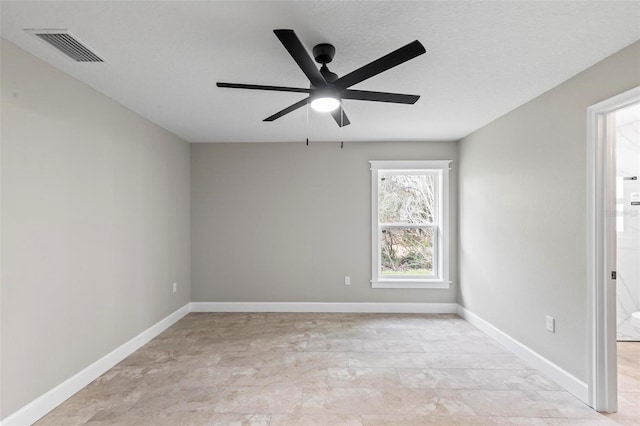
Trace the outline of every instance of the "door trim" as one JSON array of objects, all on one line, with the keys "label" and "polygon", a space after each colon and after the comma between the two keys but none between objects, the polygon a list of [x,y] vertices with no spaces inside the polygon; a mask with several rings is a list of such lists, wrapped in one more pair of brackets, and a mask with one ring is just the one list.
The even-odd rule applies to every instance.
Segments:
[{"label": "door trim", "polygon": [[591,106],[587,110],[587,189],[587,236],[588,242],[587,257],[589,298],[588,315],[590,333],[589,346],[589,400],[592,407],[601,412],[617,412],[617,363],[616,332],[616,294],[615,281],[611,277],[611,271],[615,270],[616,253],[615,204],[615,144],[610,142],[614,131],[610,113],[640,101],[640,86]]}]

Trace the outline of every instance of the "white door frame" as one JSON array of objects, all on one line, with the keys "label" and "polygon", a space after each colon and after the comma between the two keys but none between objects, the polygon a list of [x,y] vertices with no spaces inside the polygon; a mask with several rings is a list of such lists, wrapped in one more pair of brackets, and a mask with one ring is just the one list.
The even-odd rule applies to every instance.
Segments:
[{"label": "white door frame", "polygon": [[615,143],[611,142],[615,134],[614,122],[610,113],[616,110],[640,101],[640,86],[593,105],[587,109],[588,162],[587,173],[587,199],[588,205],[587,216],[589,305],[588,310],[590,330],[589,404],[600,412],[617,412],[617,368],[616,327],[616,282],[611,276],[611,272],[616,270]]}]

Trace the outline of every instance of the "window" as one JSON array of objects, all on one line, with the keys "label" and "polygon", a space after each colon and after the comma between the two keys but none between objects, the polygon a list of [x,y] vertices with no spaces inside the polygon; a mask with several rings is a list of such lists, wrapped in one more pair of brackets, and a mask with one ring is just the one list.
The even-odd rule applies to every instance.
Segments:
[{"label": "window", "polygon": [[448,288],[450,283],[448,269],[448,174],[450,161],[371,161],[372,181],[372,288]]}]

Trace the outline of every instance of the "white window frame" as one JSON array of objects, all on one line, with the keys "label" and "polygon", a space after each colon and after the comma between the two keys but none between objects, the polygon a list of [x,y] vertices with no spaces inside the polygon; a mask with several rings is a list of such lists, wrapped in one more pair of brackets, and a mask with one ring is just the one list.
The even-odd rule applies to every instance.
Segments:
[{"label": "white window frame", "polygon": [[[449,173],[451,160],[437,160],[435,161],[370,161],[371,167],[371,205],[372,217],[371,221],[372,231],[372,288],[389,288],[406,289],[410,288],[433,289],[445,289],[450,287],[449,274]],[[434,276],[415,278],[408,276],[383,277],[381,273],[380,249],[382,236],[382,227],[390,227],[386,224],[380,224],[378,208],[378,181],[381,174],[410,174],[412,173],[435,175],[437,179],[437,193],[435,197],[436,208],[435,223],[427,225],[405,224],[397,224],[392,227],[430,228],[434,229],[434,240],[436,247],[434,251]]]}]

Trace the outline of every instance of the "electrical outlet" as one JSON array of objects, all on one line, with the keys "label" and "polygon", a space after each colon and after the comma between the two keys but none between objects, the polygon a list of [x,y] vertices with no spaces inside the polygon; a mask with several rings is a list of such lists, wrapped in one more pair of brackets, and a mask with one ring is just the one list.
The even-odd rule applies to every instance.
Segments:
[{"label": "electrical outlet", "polygon": [[351,280],[350,276],[345,276],[344,284],[347,286],[351,285]]},{"label": "electrical outlet", "polygon": [[555,319],[551,316],[547,315],[546,318],[546,327],[547,331],[552,332],[550,333],[555,333]]},{"label": "electrical outlet", "polygon": [[174,282],[172,286],[172,290],[174,294],[175,293],[177,292],[177,287],[178,283],[176,282]]}]

